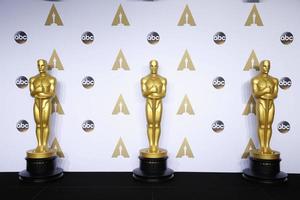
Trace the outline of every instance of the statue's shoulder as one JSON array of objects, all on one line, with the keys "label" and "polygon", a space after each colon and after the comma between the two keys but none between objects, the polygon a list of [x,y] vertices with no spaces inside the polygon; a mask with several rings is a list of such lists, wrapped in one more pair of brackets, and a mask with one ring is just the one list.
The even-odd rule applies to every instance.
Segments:
[{"label": "statue's shoulder", "polygon": [[56,82],[56,78],[48,74],[48,77],[49,81],[54,82]]},{"label": "statue's shoulder", "polygon": [[29,82],[33,82],[35,80],[39,77],[39,74],[36,75],[32,77],[30,77]]},{"label": "statue's shoulder", "polygon": [[279,83],[279,80],[276,78],[272,76],[270,76],[274,83]]},{"label": "statue's shoulder", "polygon": [[260,78],[261,80],[261,76],[259,75],[256,76],[251,79],[252,84],[253,83],[255,83],[259,82]]},{"label": "statue's shoulder", "polygon": [[143,83],[147,82],[148,78],[149,80],[149,75],[146,76],[141,79],[142,84]]},{"label": "statue's shoulder", "polygon": [[167,82],[167,79],[165,77],[158,75],[158,76],[162,82]]}]

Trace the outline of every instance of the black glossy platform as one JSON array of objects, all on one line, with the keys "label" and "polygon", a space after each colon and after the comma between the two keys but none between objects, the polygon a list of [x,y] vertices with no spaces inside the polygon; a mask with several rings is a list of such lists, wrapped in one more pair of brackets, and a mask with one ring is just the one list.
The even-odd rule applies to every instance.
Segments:
[{"label": "black glossy platform", "polygon": [[21,171],[19,174],[19,178],[21,181],[28,182],[34,182],[38,183],[47,182],[53,181],[63,177],[63,171],[62,169],[57,167],[57,156],[52,156],[54,157],[44,158],[26,158],[26,161],[27,165],[26,170]]},{"label": "black glossy platform", "polygon": [[133,172],[133,178],[139,181],[147,182],[151,183],[155,183],[169,181],[174,178],[174,172],[173,170],[168,168],[167,165],[167,161],[168,157],[167,156],[162,158],[146,158],[139,156],[140,163],[139,168],[134,169]]},{"label": "black glossy platform", "polygon": [[284,172],[280,171],[280,163],[281,159],[275,159],[271,160],[261,159],[250,157],[249,160],[250,165],[248,169],[243,170],[243,177],[248,180],[267,184],[282,184],[288,181],[288,175]]},{"label": "black glossy platform", "polygon": [[0,173],[0,199],[44,200],[57,200],[61,199],[68,200],[76,200],[81,199],[88,200],[115,199],[122,200],[126,199],[135,200],[195,200],[241,200],[253,200],[257,199],[270,200],[297,199],[300,195],[300,175],[289,174],[289,178],[288,182],[282,185],[269,185],[253,183],[243,179],[241,173],[175,173],[175,178],[168,182],[160,183],[146,183],[135,181],[132,177],[132,172],[120,173],[70,173],[66,172],[64,177],[54,182],[38,184],[30,183],[24,183],[18,180],[18,172],[14,173]]}]

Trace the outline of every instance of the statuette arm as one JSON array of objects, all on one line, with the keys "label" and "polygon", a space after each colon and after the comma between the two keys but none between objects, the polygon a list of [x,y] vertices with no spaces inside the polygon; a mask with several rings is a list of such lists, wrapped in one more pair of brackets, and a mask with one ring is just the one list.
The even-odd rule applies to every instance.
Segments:
[{"label": "statuette arm", "polygon": [[252,80],[252,84],[253,94],[256,98],[258,98],[268,93],[270,93],[271,89],[268,87],[267,87],[262,90],[261,91],[258,87],[258,81],[256,80]]}]

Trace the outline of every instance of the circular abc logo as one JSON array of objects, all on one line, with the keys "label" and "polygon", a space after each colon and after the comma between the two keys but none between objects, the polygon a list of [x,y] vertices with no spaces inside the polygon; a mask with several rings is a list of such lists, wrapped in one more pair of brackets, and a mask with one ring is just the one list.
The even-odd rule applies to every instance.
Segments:
[{"label": "circular abc logo", "polygon": [[18,31],[16,34],[15,32],[14,39],[18,44],[22,44],[26,42],[27,40],[27,34],[26,33],[22,31]]},{"label": "circular abc logo", "polygon": [[224,87],[225,85],[225,81],[223,77],[216,77],[213,81],[212,83],[213,85],[216,89],[220,89]]},{"label": "circular abc logo", "polygon": [[284,45],[287,45],[293,42],[294,38],[292,33],[288,32],[285,32],[281,35],[280,40]]},{"label": "circular abc logo", "polygon": [[89,76],[86,76],[81,82],[83,87],[87,89],[88,89],[94,86],[95,82],[93,78]]},{"label": "circular abc logo", "polygon": [[16,127],[19,132],[24,132],[28,130],[29,128],[29,123],[25,120],[21,120],[17,122]]},{"label": "circular abc logo", "polygon": [[222,32],[218,32],[214,35],[213,39],[215,43],[219,45],[223,44],[226,40],[226,35]]},{"label": "circular abc logo", "polygon": [[282,121],[278,124],[277,128],[279,132],[283,133],[287,133],[290,129],[291,128],[289,123],[286,121]]},{"label": "circular abc logo", "polygon": [[160,38],[159,34],[156,32],[150,32],[147,36],[147,41],[151,44],[155,44],[159,42]]},{"label": "circular abc logo", "polygon": [[85,132],[89,132],[93,130],[95,126],[93,121],[89,120],[87,120],[82,123],[82,128]]},{"label": "circular abc logo", "polygon": [[280,88],[285,90],[291,87],[292,83],[291,79],[287,77],[282,77],[284,78],[281,78],[279,82],[279,86]]},{"label": "circular abc logo", "polygon": [[20,76],[16,79],[15,83],[17,87],[22,89],[26,87],[27,87],[28,83],[28,79],[24,76]]},{"label": "circular abc logo", "polygon": [[224,130],[224,123],[222,121],[219,120],[215,121],[212,125],[212,130],[217,133],[218,133]]},{"label": "circular abc logo", "polygon": [[88,32],[84,32],[81,37],[82,42],[85,44],[91,44],[94,40],[94,35],[90,32],[86,31]]}]

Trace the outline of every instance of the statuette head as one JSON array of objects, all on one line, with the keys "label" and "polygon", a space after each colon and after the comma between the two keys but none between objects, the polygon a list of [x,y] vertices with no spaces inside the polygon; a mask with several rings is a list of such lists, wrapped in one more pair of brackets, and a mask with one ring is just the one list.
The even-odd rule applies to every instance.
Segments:
[{"label": "statuette head", "polygon": [[260,69],[261,73],[266,74],[268,74],[270,69],[270,60],[264,60],[262,61],[261,61],[260,65]]},{"label": "statuette head", "polygon": [[46,72],[47,66],[47,61],[42,59],[39,59],[37,62],[38,69],[40,73],[45,72]]},{"label": "statuette head", "polygon": [[150,66],[151,74],[157,74],[158,68],[158,61],[156,60],[151,60],[150,62]]}]

